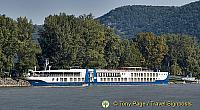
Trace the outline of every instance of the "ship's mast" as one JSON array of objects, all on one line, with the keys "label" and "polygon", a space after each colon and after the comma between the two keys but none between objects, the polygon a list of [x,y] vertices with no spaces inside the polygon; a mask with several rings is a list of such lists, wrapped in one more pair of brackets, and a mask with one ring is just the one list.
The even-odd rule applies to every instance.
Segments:
[{"label": "ship's mast", "polygon": [[45,72],[47,69],[48,64],[49,66],[49,61],[50,60],[46,59],[45,64]]}]

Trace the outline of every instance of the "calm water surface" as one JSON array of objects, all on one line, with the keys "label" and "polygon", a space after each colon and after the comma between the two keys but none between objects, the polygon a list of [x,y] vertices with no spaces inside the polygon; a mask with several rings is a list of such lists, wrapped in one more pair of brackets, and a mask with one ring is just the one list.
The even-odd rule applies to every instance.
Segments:
[{"label": "calm water surface", "polygon": [[[38,87],[16,88],[0,88],[0,110],[105,110],[105,108],[103,108],[101,104],[103,100],[107,100],[110,102],[110,106],[106,110],[195,110],[200,110],[200,84],[181,84],[179,85],[171,85],[149,86],[107,86],[85,87],[75,87],[55,88],[57,87],[51,88]],[[140,102],[147,102],[151,101],[158,102],[165,102],[169,101],[176,102],[191,102],[193,106],[176,107],[162,106],[156,107],[158,106],[147,106],[143,107],[133,106],[128,107],[114,106],[112,102],[121,102],[134,102],[132,101]]]}]

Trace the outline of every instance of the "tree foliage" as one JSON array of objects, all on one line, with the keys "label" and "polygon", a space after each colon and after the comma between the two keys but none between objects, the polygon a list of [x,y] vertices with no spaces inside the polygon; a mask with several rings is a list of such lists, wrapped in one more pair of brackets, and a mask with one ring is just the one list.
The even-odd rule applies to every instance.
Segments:
[{"label": "tree foliage", "polygon": [[44,26],[44,30],[42,34],[40,42],[43,52],[43,56],[49,59],[54,68],[66,68],[72,66],[79,66],[83,68],[87,67],[98,68],[117,68],[120,66],[141,66],[142,55],[137,47],[135,42],[126,40],[127,41],[122,41],[119,37],[114,34],[113,30],[102,25],[100,23],[93,19],[92,15],[84,15],[77,17],[70,15],[66,15],[62,12],[60,15],[48,16],[45,20]]},{"label": "tree foliage", "polygon": [[144,63],[144,59],[141,53],[138,48],[137,43],[133,41],[130,41],[126,39],[127,40],[123,40],[122,44],[121,42],[122,48],[122,54],[120,58],[120,67],[136,66],[145,66]]},{"label": "tree foliage", "polygon": [[18,71],[20,77],[28,68],[31,68],[35,66],[37,61],[36,56],[36,54],[40,52],[41,51],[38,45],[35,44],[32,40],[32,34],[33,30],[31,21],[27,21],[29,20],[25,17],[20,17],[16,19],[18,20],[14,20],[10,18],[5,16],[6,15],[1,15],[0,18],[0,63],[1,72],[7,71],[9,72],[13,69],[19,70]]},{"label": "tree foliage", "polygon": [[159,68],[157,69],[161,69],[161,64],[164,58],[167,53],[168,49],[166,43],[165,44],[165,39],[161,37],[158,37],[152,33],[142,33],[138,34],[138,35],[136,39],[136,41],[138,45],[138,47],[140,51],[143,55],[145,59],[145,62],[146,66],[150,67],[154,69]]},{"label": "tree foliage", "polygon": [[[161,37],[166,39],[166,43],[169,49],[169,50],[165,58],[166,59],[164,63],[163,61],[163,65],[173,65],[173,68],[181,68],[176,70],[180,70],[183,72],[178,72],[183,75],[188,75],[191,73],[195,75],[199,74],[200,70],[200,46],[196,39],[196,38],[188,36],[182,35],[171,35],[167,34],[169,35],[161,35],[163,36]],[[176,71],[175,74],[177,73]]]},{"label": "tree foliage", "polygon": [[72,15],[67,15],[64,13],[59,14],[61,15],[53,15],[55,16],[49,15],[51,16],[46,17],[44,24],[44,31],[42,32],[42,36],[40,42],[41,46],[43,50],[43,55],[48,58],[50,59],[52,65],[56,68],[64,68],[72,66],[89,67],[94,67],[101,68],[105,67],[110,68],[117,67],[118,65],[120,49],[119,46],[121,41],[120,40],[111,30],[100,24],[93,19],[92,15],[84,15],[77,17],[76,17]]},{"label": "tree foliage", "polygon": [[[143,32],[138,34],[132,39],[122,39],[114,33],[114,30],[101,24],[94,19],[92,15],[82,15],[78,17],[71,15],[67,15],[63,12],[58,15],[50,15],[45,18],[44,25],[37,28],[37,26],[33,26],[31,21],[30,21],[25,17],[20,17],[14,20],[4,15],[0,15],[0,76],[4,76],[3,72],[10,71],[16,68],[20,77],[28,69],[32,68],[38,64],[44,67],[44,61],[48,58],[53,69],[68,68],[74,66],[78,66],[82,68],[102,68],[115,69],[119,67],[130,66],[140,66],[152,69],[160,69],[164,71],[168,71],[174,75],[184,75],[184,76],[192,74],[195,76],[200,77],[200,46],[197,39],[195,37],[179,34],[169,34],[157,35],[151,32]],[[32,35],[35,28],[40,36],[36,38],[32,38]],[[39,39],[37,43],[37,38]]]},{"label": "tree foliage", "polygon": [[199,75],[199,45],[196,39],[189,36],[168,34],[158,36],[152,33],[148,32],[141,33],[137,34],[135,38],[127,40],[127,39],[122,40],[115,34],[113,30],[100,24],[100,23],[93,19],[92,15],[84,15],[77,17],[70,15],[66,15],[64,12],[59,15],[51,15],[46,18],[44,24],[44,30],[40,33],[42,34],[40,42],[43,52],[42,54],[43,58],[49,58],[52,66],[55,68],[67,68],[73,66],[79,66],[83,68],[89,67],[90,68],[116,68],[124,66],[140,66],[147,67],[153,69],[160,69],[164,71],[169,71],[175,75],[186,75],[192,73],[197,76]]}]

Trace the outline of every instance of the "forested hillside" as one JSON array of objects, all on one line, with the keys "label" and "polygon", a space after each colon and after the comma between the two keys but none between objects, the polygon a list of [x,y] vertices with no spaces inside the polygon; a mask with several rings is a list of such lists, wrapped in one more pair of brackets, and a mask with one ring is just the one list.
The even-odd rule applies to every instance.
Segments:
[{"label": "forested hillside", "polygon": [[123,38],[132,38],[137,34],[140,32],[152,32],[158,35],[169,33],[174,34],[184,34],[194,36],[200,38],[200,1],[192,3],[182,6],[178,7],[162,6],[144,6],[140,5],[126,6],[120,7],[110,11],[110,12],[96,19],[100,20],[99,21],[107,26],[114,28],[117,34]]}]

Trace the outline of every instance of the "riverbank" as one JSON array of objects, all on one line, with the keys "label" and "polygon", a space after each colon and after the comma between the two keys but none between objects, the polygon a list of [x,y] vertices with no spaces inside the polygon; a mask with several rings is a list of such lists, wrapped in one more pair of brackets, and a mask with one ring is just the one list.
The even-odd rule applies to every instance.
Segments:
[{"label": "riverbank", "polygon": [[19,80],[14,80],[10,78],[0,78],[0,87],[27,87],[31,86],[29,82],[25,80],[17,79]]},{"label": "riverbank", "polygon": [[193,81],[181,80],[173,80],[169,81],[169,84],[200,84],[200,80],[198,79],[197,79]]}]

